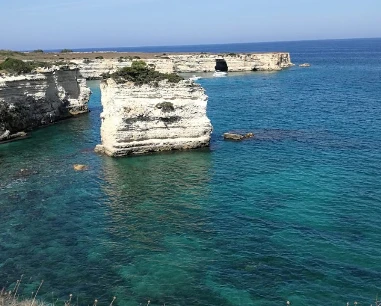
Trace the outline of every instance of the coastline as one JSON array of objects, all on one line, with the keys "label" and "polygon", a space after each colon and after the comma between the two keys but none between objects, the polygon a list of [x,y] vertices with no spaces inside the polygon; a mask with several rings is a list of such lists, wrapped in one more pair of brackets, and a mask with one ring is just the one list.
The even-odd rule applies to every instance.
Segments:
[{"label": "coastline", "polygon": [[76,51],[64,53],[60,52],[27,52],[9,51],[15,53],[12,55],[6,55],[1,52],[3,50],[0,50],[0,60],[4,60],[8,57],[10,57],[22,60],[35,60],[48,61],[62,59],[62,60],[83,59],[87,58],[90,59],[96,59],[103,56],[103,59],[117,59],[121,57],[137,57],[137,56],[141,59],[155,59],[159,58],[163,56],[184,55],[195,55],[199,54],[212,55],[226,55],[230,53],[249,54],[257,54],[264,55],[262,54],[284,53],[288,53],[288,51],[280,52],[281,51],[267,52],[258,52],[254,51],[238,52],[129,52],[107,51],[99,51],[77,52]]}]

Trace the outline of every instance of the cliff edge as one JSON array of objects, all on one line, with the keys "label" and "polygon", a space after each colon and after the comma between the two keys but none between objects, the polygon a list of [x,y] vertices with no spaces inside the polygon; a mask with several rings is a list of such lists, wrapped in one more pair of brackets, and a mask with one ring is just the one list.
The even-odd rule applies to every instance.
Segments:
[{"label": "cliff edge", "polygon": [[88,102],[90,95],[90,90],[86,85],[86,81],[80,74],[78,68],[62,67],[55,67],[51,68],[42,68],[30,73],[16,75],[6,74],[0,74],[0,141],[5,140],[11,135],[20,131],[28,130],[76,115],[82,113],[88,112]]},{"label": "cliff edge", "polygon": [[[215,71],[216,61],[220,59],[225,60],[230,72],[257,71],[278,71],[293,66],[289,52],[270,52],[268,53],[244,53],[212,54],[208,53],[190,54],[175,54],[163,55],[145,59],[145,62],[152,68],[163,73],[190,73],[211,72]],[[128,57],[121,57],[117,59],[81,59],[73,60],[79,67],[82,75],[88,79],[99,79],[103,73],[113,73],[120,69],[131,66],[133,62],[139,59]]]}]

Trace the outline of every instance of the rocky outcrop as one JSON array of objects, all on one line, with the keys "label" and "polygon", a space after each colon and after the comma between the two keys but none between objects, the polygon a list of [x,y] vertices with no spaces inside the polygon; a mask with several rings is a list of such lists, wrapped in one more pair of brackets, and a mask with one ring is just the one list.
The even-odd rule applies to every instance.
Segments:
[{"label": "rocky outcrop", "polygon": [[225,140],[231,140],[238,141],[249,138],[253,138],[254,136],[254,134],[250,132],[251,133],[242,134],[227,132],[229,133],[224,133],[223,136]]},{"label": "rocky outcrop", "polygon": [[[292,66],[289,53],[279,53],[266,53],[236,54],[232,53],[228,54],[196,54],[168,55],[150,59],[143,59],[149,66],[153,67],[158,71],[165,73],[187,73],[210,72],[215,71],[216,61],[220,60],[224,60],[228,66],[228,70],[232,72],[253,71],[277,71]],[[88,79],[94,79],[101,78],[102,73],[112,73],[123,67],[129,67],[132,63],[132,59],[101,59],[91,60],[85,59],[83,60],[73,60],[79,67],[82,75]]]},{"label": "rocky outcrop", "polygon": [[252,71],[277,71],[292,66],[289,53],[266,53],[244,54],[237,54],[232,53],[223,55],[203,54],[174,55],[170,57],[174,63],[174,72],[210,72],[215,71],[216,64],[216,60],[223,59],[225,60],[230,72]]},{"label": "rocky outcrop", "polygon": [[67,68],[60,68],[42,70],[35,73],[15,76],[5,75],[0,76],[0,138],[5,141],[11,134],[41,126],[66,118],[82,113],[88,112],[88,103],[90,92],[86,85],[86,81],[80,74],[77,68]]},{"label": "rocky outcrop", "polygon": [[157,84],[137,86],[133,82],[117,84],[112,78],[102,81],[101,86],[103,111],[101,115],[102,124],[101,129],[102,144],[97,146],[96,151],[105,153],[110,156],[120,156],[138,154],[159,151],[191,149],[209,146],[212,129],[210,121],[206,115],[207,97],[202,87],[189,80],[183,80],[177,83],[171,83],[166,80],[161,81]]}]

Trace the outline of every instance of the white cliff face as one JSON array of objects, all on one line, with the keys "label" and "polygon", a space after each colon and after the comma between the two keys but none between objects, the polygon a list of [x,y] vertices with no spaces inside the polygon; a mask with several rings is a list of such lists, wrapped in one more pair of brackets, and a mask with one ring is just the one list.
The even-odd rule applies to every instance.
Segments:
[{"label": "white cliff face", "polygon": [[291,62],[289,53],[269,53],[247,54],[236,54],[232,53],[230,54],[221,55],[205,54],[198,54],[176,55],[170,56],[174,64],[174,71],[183,73],[186,72],[210,72],[215,71],[216,59],[224,59],[228,66],[229,71],[233,72],[248,71],[276,71],[293,65]]},{"label": "white cliff face", "polygon": [[178,83],[170,83],[166,80],[160,82],[157,87],[149,85],[136,86],[132,83],[117,84],[113,79],[107,79],[101,83],[102,103],[103,107],[101,132],[102,144],[97,146],[96,151],[105,153],[110,156],[121,156],[159,151],[192,149],[209,146],[212,129],[210,121],[206,115],[207,97],[202,87],[190,81],[183,80]]},{"label": "white cliff face", "polygon": [[133,61],[119,61],[116,59],[98,59],[90,60],[86,59],[82,60],[73,60],[70,62],[76,63],[80,70],[82,76],[87,79],[97,79],[101,78],[101,75],[105,73],[112,73],[123,67],[130,67]]},{"label": "white cliff face", "polygon": [[90,95],[90,90],[86,85],[86,81],[80,74],[78,69],[53,70],[52,69],[32,74],[28,74],[16,76],[0,76],[0,134],[9,133],[15,133],[20,131],[27,130],[47,124],[81,113],[88,112],[88,102]]},{"label": "white cliff face", "polygon": [[[292,66],[289,53],[275,53],[232,54],[195,54],[173,55],[163,56],[158,58],[148,59],[144,59],[145,62],[156,70],[163,73],[171,73],[175,72],[180,73],[215,72],[216,59],[225,59],[231,72],[250,71],[277,71]],[[100,78],[103,73],[112,73],[116,71],[120,68],[131,66],[132,60],[104,59],[98,59],[96,60],[73,60],[79,67],[82,75],[87,79]]]}]

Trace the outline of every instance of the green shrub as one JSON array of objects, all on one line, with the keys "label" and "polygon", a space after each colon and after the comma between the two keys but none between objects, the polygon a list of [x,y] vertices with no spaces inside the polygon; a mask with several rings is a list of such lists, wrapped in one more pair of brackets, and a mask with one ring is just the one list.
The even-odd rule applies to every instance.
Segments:
[{"label": "green shrub", "polygon": [[4,70],[10,73],[15,74],[29,73],[33,70],[39,67],[51,67],[51,64],[46,62],[42,62],[32,61],[24,62],[24,61],[12,58],[7,58],[4,62],[0,64],[0,70]]},{"label": "green shrub", "polygon": [[43,53],[45,52],[41,49],[36,49],[38,50],[33,50],[32,53]]},{"label": "green shrub", "polygon": [[161,102],[163,103],[158,103],[156,106],[156,108],[160,109],[164,112],[167,112],[174,111],[174,108],[173,103],[169,102]]},{"label": "green shrub", "polygon": [[102,56],[99,56],[95,57],[95,59],[104,59],[104,57]]},{"label": "green shrub", "polygon": [[21,52],[14,51],[10,50],[0,50],[0,56],[5,57],[10,57],[18,55],[25,56],[25,53]]},{"label": "green shrub", "polygon": [[62,53],[70,53],[74,51],[70,49],[69,49],[63,49],[59,52]]},{"label": "green shrub", "polygon": [[172,83],[177,83],[183,79],[182,77],[174,73],[161,73],[147,66],[147,64],[143,61],[133,61],[131,67],[125,67],[120,69],[114,73],[110,74],[106,74],[102,75],[103,78],[107,78],[111,77],[118,83],[128,82],[126,81],[134,82],[134,84],[139,86],[145,84],[149,84],[158,85],[158,81],[167,80]]}]

